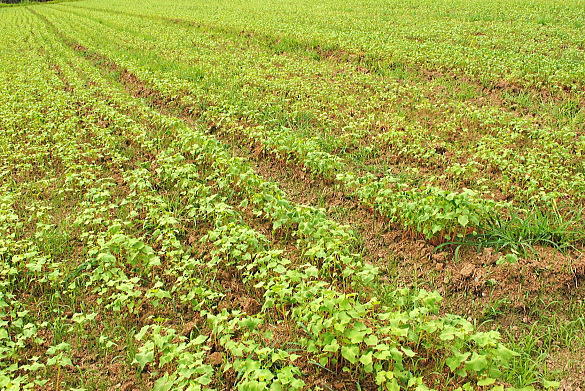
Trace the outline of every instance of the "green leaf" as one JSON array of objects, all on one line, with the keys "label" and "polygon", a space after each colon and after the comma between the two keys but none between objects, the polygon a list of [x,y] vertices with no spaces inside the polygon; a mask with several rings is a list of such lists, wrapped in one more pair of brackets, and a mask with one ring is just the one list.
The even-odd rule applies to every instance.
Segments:
[{"label": "green leaf", "polygon": [[350,339],[351,342],[355,344],[363,342],[364,338],[364,337],[367,333],[367,329],[363,323],[359,322],[357,322],[352,329],[346,331],[345,336]]},{"label": "green leaf", "polygon": [[489,378],[485,378],[478,381],[477,384],[479,386],[487,386],[493,384],[495,381],[495,379],[491,378],[487,377]]},{"label": "green leaf", "polygon": [[330,344],[326,345],[323,347],[323,351],[330,352],[336,353],[339,349],[339,345],[336,339],[334,338],[331,342]]},{"label": "green leaf", "polygon": [[453,372],[469,357],[470,353],[468,352],[462,354],[456,351],[455,350],[454,355],[454,356],[447,359],[446,362],[450,370]]},{"label": "green leaf", "polygon": [[149,351],[136,353],[133,363],[137,363],[141,366],[140,367],[142,371],[146,365],[150,362],[154,360],[154,352],[155,351],[151,350]]},{"label": "green leaf", "polygon": [[543,386],[548,389],[553,388],[555,389],[560,387],[560,383],[556,381],[550,381],[543,379]]},{"label": "green leaf", "polygon": [[414,351],[409,348],[405,347],[403,347],[401,348],[405,355],[409,357],[413,357],[417,354]]},{"label": "green leaf", "polygon": [[72,360],[68,357],[66,356],[62,358],[60,364],[62,366],[73,366]]},{"label": "green leaf", "polygon": [[505,346],[501,344],[497,347],[496,353],[497,351],[497,356],[506,362],[510,360],[512,358],[516,356],[519,356],[519,354],[509,349]]},{"label": "green leaf", "polygon": [[352,364],[355,364],[357,361],[357,357],[359,353],[359,347],[355,345],[351,345],[347,346],[344,346],[341,348],[342,356],[348,361]]},{"label": "green leaf", "polygon": [[388,391],[400,391],[400,387],[396,379],[395,378],[390,381],[386,383],[386,388],[387,386]]},{"label": "green leaf", "polygon": [[359,360],[362,364],[367,366],[368,365],[372,364],[373,361],[372,356],[372,352],[367,353],[369,354],[362,355],[360,359]]},{"label": "green leaf", "polygon": [[169,381],[169,376],[165,372],[165,375],[157,380],[155,382],[152,390],[155,391],[169,391],[173,385],[173,381]]},{"label": "green leaf", "polygon": [[249,381],[242,384],[240,389],[243,391],[265,391],[267,387],[266,388],[267,384],[266,382],[253,381]]},{"label": "green leaf", "polygon": [[469,219],[467,215],[460,215],[458,218],[458,223],[464,227],[469,223]]},{"label": "green leaf", "polygon": [[365,338],[364,342],[369,346],[373,346],[378,344],[379,340],[377,336],[373,334]]},{"label": "green leaf", "polygon": [[486,357],[483,355],[478,355],[477,353],[473,353],[473,355],[471,359],[466,362],[466,369],[471,370],[478,372],[482,371],[487,368],[488,364]]},{"label": "green leaf", "polygon": [[519,257],[515,254],[510,253],[505,256],[506,260],[510,263],[512,263],[514,264],[518,262]]},{"label": "green leaf", "polygon": [[211,383],[212,381],[211,376],[210,378],[209,374],[205,374],[207,375],[200,376],[200,377],[196,379],[198,383],[205,385],[207,385]]},{"label": "green leaf", "polygon": [[291,389],[295,390],[303,388],[306,384],[303,380],[294,378],[290,383],[290,385]]},{"label": "green leaf", "polygon": [[105,253],[99,253],[97,257],[99,262],[108,263],[114,263],[116,262],[116,258],[111,254]]}]

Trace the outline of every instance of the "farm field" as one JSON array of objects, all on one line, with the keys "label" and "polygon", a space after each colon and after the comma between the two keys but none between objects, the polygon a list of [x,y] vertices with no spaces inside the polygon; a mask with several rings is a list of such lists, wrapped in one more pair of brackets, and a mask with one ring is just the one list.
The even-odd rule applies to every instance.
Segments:
[{"label": "farm field", "polygon": [[299,0],[144,1],[84,0],[0,7],[0,390],[494,390],[585,389],[585,2],[538,0],[459,1]]}]

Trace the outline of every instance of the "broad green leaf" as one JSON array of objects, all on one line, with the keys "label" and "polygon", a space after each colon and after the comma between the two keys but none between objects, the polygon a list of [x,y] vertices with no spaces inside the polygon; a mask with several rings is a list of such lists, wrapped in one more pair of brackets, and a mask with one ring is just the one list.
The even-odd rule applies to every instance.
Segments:
[{"label": "broad green leaf", "polygon": [[469,219],[467,215],[460,215],[458,218],[458,223],[464,227],[469,223]]},{"label": "broad green leaf", "polygon": [[372,364],[373,361],[372,356],[372,352],[370,352],[366,354],[361,356],[359,360],[363,365],[368,365]]},{"label": "broad green leaf", "polygon": [[173,384],[173,382],[169,380],[169,376],[165,373],[166,374],[162,377],[156,380],[156,382],[155,382],[152,390],[155,391],[168,391],[172,388]]},{"label": "broad green leaf", "polygon": [[154,360],[154,350],[150,350],[145,352],[140,352],[136,354],[133,362],[135,362],[139,364],[142,371],[146,365]]},{"label": "broad green leaf", "polygon": [[366,337],[364,341],[367,345],[372,346],[377,345],[379,341],[378,337],[376,335],[372,334],[367,337]]},{"label": "broad green leaf", "polygon": [[495,381],[496,380],[491,378],[487,377],[489,378],[485,378],[478,381],[477,384],[480,386],[487,386],[493,384]]},{"label": "broad green leaf", "polygon": [[560,383],[556,381],[549,381],[545,379],[543,379],[543,386],[548,389],[552,388],[555,389],[560,387]]},{"label": "broad green leaf", "polygon": [[267,383],[265,382],[254,381],[256,380],[252,381],[248,381],[242,384],[239,388],[242,391],[265,391],[267,388]]},{"label": "broad green leaf", "polygon": [[478,355],[477,353],[473,353],[472,358],[466,362],[466,366],[465,364],[466,369],[471,370],[478,372],[482,371],[487,368],[488,364],[487,359],[484,355]]},{"label": "broad green leaf", "polygon": [[327,345],[323,347],[323,351],[330,352],[336,353],[339,349],[339,345],[336,339],[333,339],[330,344]]},{"label": "broad green leaf", "polygon": [[352,364],[355,364],[357,361],[357,357],[359,353],[359,347],[355,345],[351,345],[347,346],[344,346],[341,348],[342,356],[348,361]]}]

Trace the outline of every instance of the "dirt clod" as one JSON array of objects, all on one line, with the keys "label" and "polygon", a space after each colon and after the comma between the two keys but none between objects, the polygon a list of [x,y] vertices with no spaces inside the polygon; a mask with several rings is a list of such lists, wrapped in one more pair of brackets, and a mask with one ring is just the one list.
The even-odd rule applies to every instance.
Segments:
[{"label": "dirt clod", "polygon": [[472,263],[468,263],[464,265],[463,266],[460,271],[460,276],[464,278],[468,278],[472,276],[474,272],[475,268],[475,267]]},{"label": "dirt clod", "polygon": [[215,366],[223,364],[224,354],[220,352],[214,352],[209,356],[208,361],[210,365],[214,365]]}]

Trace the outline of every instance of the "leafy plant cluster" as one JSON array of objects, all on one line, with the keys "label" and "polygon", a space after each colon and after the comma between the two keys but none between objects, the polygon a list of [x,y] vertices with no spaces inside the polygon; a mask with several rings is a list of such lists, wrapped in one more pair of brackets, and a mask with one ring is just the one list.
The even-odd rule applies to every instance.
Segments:
[{"label": "leafy plant cluster", "polygon": [[385,215],[390,216],[392,220],[401,223],[406,228],[422,234],[428,239],[438,236],[447,240],[464,237],[468,235],[476,235],[480,226],[503,209],[507,204],[479,198],[473,190],[465,189],[461,192],[451,192],[433,187],[408,189],[407,184],[400,182],[399,178],[389,176],[379,180],[373,175],[357,178],[351,174],[339,174],[338,179],[345,183],[364,202]]}]

